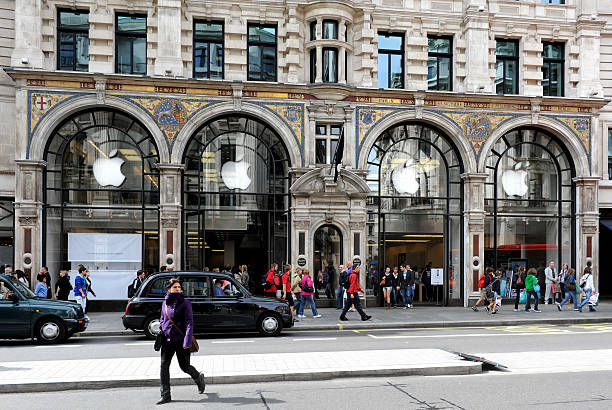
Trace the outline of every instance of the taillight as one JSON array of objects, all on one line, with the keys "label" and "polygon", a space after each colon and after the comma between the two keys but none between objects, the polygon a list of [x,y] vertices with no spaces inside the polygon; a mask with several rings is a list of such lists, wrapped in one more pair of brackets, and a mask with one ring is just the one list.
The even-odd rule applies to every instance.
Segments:
[{"label": "taillight", "polygon": [[130,300],[127,304],[125,312],[127,315],[129,308],[129,307],[131,303],[131,302]]}]

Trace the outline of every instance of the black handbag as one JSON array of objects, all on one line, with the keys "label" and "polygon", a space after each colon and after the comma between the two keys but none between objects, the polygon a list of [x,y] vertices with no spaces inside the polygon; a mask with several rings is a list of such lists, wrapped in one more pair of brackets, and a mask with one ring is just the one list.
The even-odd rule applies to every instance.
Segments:
[{"label": "black handbag", "polygon": [[154,351],[160,351],[161,347],[165,340],[164,339],[165,336],[163,331],[160,328],[160,332],[157,334],[154,345]]}]

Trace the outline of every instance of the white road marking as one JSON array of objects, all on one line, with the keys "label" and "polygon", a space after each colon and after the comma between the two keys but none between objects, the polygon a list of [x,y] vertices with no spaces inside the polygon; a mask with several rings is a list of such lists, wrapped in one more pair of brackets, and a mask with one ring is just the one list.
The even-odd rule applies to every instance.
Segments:
[{"label": "white road marking", "polygon": [[426,338],[449,338],[472,337],[482,337],[517,336],[552,335],[557,336],[566,335],[570,335],[574,336],[583,334],[588,335],[598,333],[607,333],[611,331],[578,332],[570,332],[564,331],[552,332],[549,331],[545,332],[532,332],[510,333],[497,333],[491,334],[487,333],[471,334],[450,334],[428,335],[399,335],[379,336],[368,334],[371,337],[377,339],[403,339]]},{"label": "white road marking", "polygon": [[224,341],[213,341],[210,343],[217,344],[236,343],[254,343],[254,341],[252,340],[228,340]]},{"label": "white road marking", "polygon": [[79,347],[83,347],[83,345],[77,345],[70,344],[66,345],[48,345],[38,346],[34,346],[34,348],[38,349],[57,348],[68,348]]},{"label": "white road marking", "polygon": [[335,337],[332,337],[328,338],[301,338],[293,339],[293,341],[328,341],[337,340],[337,338]]},{"label": "white road marking", "polygon": [[154,344],[154,342],[135,342],[131,343],[125,343],[124,346],[150,346]]}]

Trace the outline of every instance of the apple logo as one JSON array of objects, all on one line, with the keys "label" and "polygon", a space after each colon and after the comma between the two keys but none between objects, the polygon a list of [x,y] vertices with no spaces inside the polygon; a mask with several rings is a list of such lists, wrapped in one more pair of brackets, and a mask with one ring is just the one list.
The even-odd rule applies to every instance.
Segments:
[{"label": "apple logo", "polygon": [[108,157],[101,157],[95,160],[93,166],[93,171],[96,181],[102,186],[107,186],[111,185],[115,187],[120,187],[126,179],[121,170],[121,167],[124,162],[123,159],[115,157],[118,151],[114,148]]},{"label": "apple logo", "polygon": [[417,174],[417,171],[414,166],[413,160],[409,159],[403,164],[395,168],[392,172],[392,182],[395,189],[401,194],[407,193],[410,194],[414,194],[419,188],[419,183],[416,178]]},{"label": "apple logo", "polygon": [[248,188],[251,183],[251,179],[248,175],[247,170],[251,165],[242,159],[241,161],[229,161],[223,164],[221,171],[221,176],[224,183],[229,189],[237,189],[244,190]]},{"label": "apple logo", "polygon": [[528,186],[526,182],[527,174],[526,168],[529,166],[529,162],[518,162],[513,169],[506,170],[502,175],[502,186],[505,192],[509,196],[524,196],[528,190]]}]

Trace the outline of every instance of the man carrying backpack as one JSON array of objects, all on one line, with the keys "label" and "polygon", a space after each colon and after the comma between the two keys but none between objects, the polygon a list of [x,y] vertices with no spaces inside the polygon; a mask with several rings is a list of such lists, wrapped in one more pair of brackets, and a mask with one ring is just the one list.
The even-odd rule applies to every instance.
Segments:
[{"label": "man carrying backpack", "polygon": [[280,279],[278,282],[276,273],[278,269],[278,265],[275,263],[273,263],[270,270],[267,272],[265,281],[263,285],[264,287],[264,296],[272,298],[276,296],[277,292],[277,285],[281,286],[280,285]]},{"label": "man carrying backpack", "polygon": [[134,280],[128,287],[128,298],[132,298],[136,293],[138,289],[144,281],[144,271],[142,270],[138,270],[137,272],[137,276]]},{"label": "man carrying backpack", "polygon": [[347,288],[347,300],[340,316],[340,320],[347,321],[346,315],[351,305],[354,305],[356,309],[359,313],[362,321],[366,321],[372,318],[365,313],[361,307],[360,302],[359,296],[358,292],[365,292],[360,288],[359,281],[359,277],[360,265],[353,267],[352,271],[349,276],[348,282],[343,283],[343,286]]},{"label": "man carrying backpack", "polygon": [[[493,275],[493,268],[487,267],[485,273],[481,275],[478,281],[478,287],[480,294],[480,296],[476,303],[473,305],[472,310],[479,311],[477,307],[482,301],[489,302],[489,298],[487,292],[487,286],[491,283]],[[489,311],[489,306],[485,304],[485,308]]]}]

